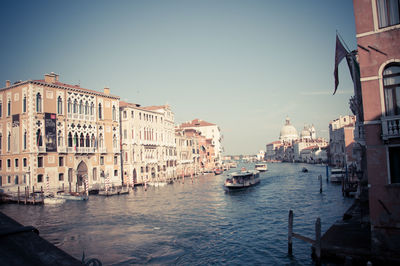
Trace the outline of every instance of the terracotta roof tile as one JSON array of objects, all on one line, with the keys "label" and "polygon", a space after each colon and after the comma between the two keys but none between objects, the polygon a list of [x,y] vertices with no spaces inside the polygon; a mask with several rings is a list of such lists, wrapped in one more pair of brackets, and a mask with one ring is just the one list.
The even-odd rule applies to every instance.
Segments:
[{"label": "terracotta roof tile", "polygon": [[194,120],[184,123],[183,122],[180,126],[181,128],[190,127],[195,127],[210,126],[214,126],[215,124],[207,122],[208,121],[204,121],[199,119],[194,119]]}]

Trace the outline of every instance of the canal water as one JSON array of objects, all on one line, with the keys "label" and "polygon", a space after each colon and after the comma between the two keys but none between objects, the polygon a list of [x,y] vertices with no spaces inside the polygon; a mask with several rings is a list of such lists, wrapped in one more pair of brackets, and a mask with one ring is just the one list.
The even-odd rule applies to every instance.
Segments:
[{"label": "canal water", "polygon": [[[269,171],[261,173],[261,183],[244,191],[229,193],[225,192],[222,187],[226,174],[216,176],[208,175],[196,177],[193,181],[189,178],[164,187],[148,187],[147,192],[140,186],[131,194],[111,197],[91,196],[88,202],[69,202],[56,206],[0,205],[0,210],[24,225],[31,225],[38,228],[41,236],[80,260],[84,251],[85,258],[98,258],[105,265],[151,264],[156,265],[203,265],[207,264],[252,265],[312,265],[310,244],[294,238],[293,247],[293,256],[287,256],[287,243],[288,213],[291,208],[294,212],[294,232],[315,238],[315,219],[320,216],[323,234],[335,220],[339,220],[343,214],[350,206],[353,200],[342,197],[340,185],[326,183],[325,166],[282,163],[268,163]],[[243,166],[253,170],[255,164],[245,163],[230,171],[238,170]],[[323,194],[319,193],[319,177],[320,173],[323,177]],[[310,170],[307,174],[300,171],[304,165]]]}]

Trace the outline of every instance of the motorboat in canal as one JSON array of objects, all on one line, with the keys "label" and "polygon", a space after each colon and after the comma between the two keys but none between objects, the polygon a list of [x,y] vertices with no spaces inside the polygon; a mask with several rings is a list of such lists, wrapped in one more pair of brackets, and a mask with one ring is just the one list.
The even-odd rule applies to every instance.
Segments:
[{"label": "motorboat in canal", "polygon": [[303,167],[302,170],[303,173],[307,173],[308,171],[309,170],[305,167]]},{"label": "motorboat in canal", "polygon": [[239,172],[234,172],[228,175],[231,176],[227,178],[224,184],[224,188],[229,191],[242,189],[256,185],[261,182],[260,181],[259,174],[260,172],[256,170],[249,170],[243,169]]},{"label": "motorboat in canal", "polygon": [[341,168],[333,168],[331,169],[330,182],[335,183],[341,183],[344,178],[345,174],[345,171]]},{"label": "motorboat in canal", "polygon": [[86,193],[82,193],[74,192],[67,193],[63,192],[65,193],[58,193],[55,195],[55,199],[56,198],[67,200],[71,200],[80,201],[88,200],[89,198],[87,194]]},{"label": "motorboat in canal", "polygon": [[56,197],[52,194],[45,196],[43,202],[46,205],[55,205],[65,203],[66,199]]},{"label": "motorboat in canal", "polygon": [[268,169],[267,164],[265,163],[256,163],[255,166],[255,170],[262,172],[267,171]]},{"label": "motorboat in canal", "polygon": [[215,175],[219,175],[223,173],[223,170],[220,168],[216,168],[215,170],[214,168],[214,173]]}]

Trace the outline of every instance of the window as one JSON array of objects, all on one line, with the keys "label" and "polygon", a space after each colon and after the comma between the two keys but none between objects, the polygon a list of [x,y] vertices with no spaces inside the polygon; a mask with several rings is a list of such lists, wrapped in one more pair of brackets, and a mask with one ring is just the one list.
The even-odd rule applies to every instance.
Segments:
[{"label": "window", "polygon": [[59,96],[57,102],[57,112],[58,114],[62,114],[62,100],[61,96]]},{"label": "window", "polygon": [[63,157],[59,157],[59,166],[64,166],[64,158]]},{"label": "window", "polygon": [[2,102],[0,100],[0,117],[2,117]]},{"label": "window", "polygon": [[123,118],[127,118],[127,112],[125,111],[123,111]]},{"label": "window", "polygon": [[38,157],[38,167],[43,167],[43,157]]},{"label": "window", "polygon": [[11,101],[9,98],[7,105],[7,116],[10,116],[11,114]]},{"label": "window", "polygon": [[25,130],[24,134],[23,143],[23,149],[26,150],[27,148],[27,133]]},{"label": "window", "polygon": [[389,116],[400,115],[400,64],[395,64],[391,64],[386,67],[383,73],[383,80],[385,99],[386,115]]},{"label": "window", "polygon": [[11,166],[11,159],[7,159],[7,168],[10,168]]},{"label": "window", "polygon": [[23,112],[25,113],[27,109],[26,110],[27,104],[27,99],[25,95],[24,94],[23,105]]},{"label": "window", "polygon": [[100,156],[100,165],[104,165],[104,156]]},{"label": "window", "polygon": [[23,158],[23,167],[27,167],[27,158]]},{"label": "window", "polygon": [[38,183],[43,182],[43,174],[39,174],[38,176],[37,174],[37,181]]},{"label": "window", "polygon": [[400,1],[398,0],[377,0],[378,10],[379,27],[381,28],[390,26],[395,25],[400,23],[399,17],[400,13]]},{"label": "window", "polygon": [[0,152],[2,148],[2,135],[0,132]]},{"label": "window", "polygon": [[94,113],[94,105],[92,101],[90,108],[90,115],[92,116]]},{"label": "window", "polygon": [[124,129],[124,139],[127,139],[127,131],[128,130]]},{"label": "window", "polygon": [[118,170],[114,170],[114,176],[118,176]]},{"label": "window", "polygon": [[72,134],[73,133],[69,132],[68,137],[68,147],[72,147],[73,145],[72,146],[73,141]]},{"label": "window", "polygon": [[83,108],[83,104],[82,100],[80,100],[79,107],[79,114],[83,114],[83,110],[84,112]]},{"label": "window", "polygon": [[116,118],[116,109],[114,105],[113,104],[112,111],[112,118],[115,122]]},{"label": "window", "polygon": [[7,179],[8,183],[11,183],[11,176],[8,176],[8,181]]},{"label": "window", "polygon": [[89,115],[89,105],[88,101],[86,101],[85,106],[85,115]]},{"label": "window", "polygon": [[7,151],[10,151],[11,141],[11,134],[9,131],[7,141]]},{"label": "window", "polygon": [[118,163],[118,157],[116,156],[114,156],[114,165],[117,165]]},{"label": "window", "polygon": [[36,112],[42,112],[42,98],[40,93],[37,93],[36,98]]},{"label": "window", "polygon": [[131,111],[131,118],[134,118],[134,111]]},{"label": "window", "polygon": [[102,107],[101,103],[99,103],[98,108],[98,115],[99,119],[102,119]]},{"label": "window", "polygon": [[15,184],[18,185],[19,183],[19,178],[17,174],[15,177]]},{"label": "window", "polygon": [[38,129],[36,134],[36,138],[37,146],[41,146],[43,145],[42,140],[41,130],[39,129]]},{"label": "window", "polygon": [[64,181],[64,174],[63,173],[59,173],[59,181]]},{"label": "window", "polygon": [[72,111],[72,103],[71,99],[68,99],[67,110],[68,113],[71,113]]},{"label": "window", "polygon": [[15,162],[15,168],[18,168],[19,166],[19,161],[16,157]]},{"label": "window", "polygon": [[2,168],[2,160],[0,160],[0,171]]},{"label": "window", "polygon": [[74,114],[78,113],[78,103],[76,99],[75,98],[73,105],[73,113],[76,113]]}]

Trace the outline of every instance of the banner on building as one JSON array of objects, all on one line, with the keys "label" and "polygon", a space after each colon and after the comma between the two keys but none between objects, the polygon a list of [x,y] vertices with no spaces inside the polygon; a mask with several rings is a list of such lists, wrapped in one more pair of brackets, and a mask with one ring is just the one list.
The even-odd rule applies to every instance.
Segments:
[{"label": "banner on building", "polygon": [[19,141],[20,122],[20,118],[19,114],[14,114],[16,115],[12,115],[12,145],[10,145],[14,153],[18,153],[19,151],[19,145],[20,139]]},{"label": "banner on building", "polygon": [[56,131],[56,114],[50,113],[45,113],[45,128],[46,148],[46,152],[56,152],[57,150]]}]

